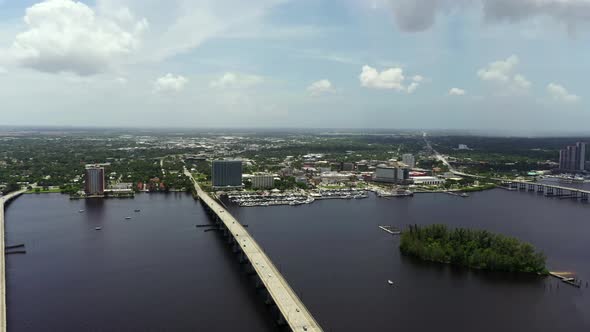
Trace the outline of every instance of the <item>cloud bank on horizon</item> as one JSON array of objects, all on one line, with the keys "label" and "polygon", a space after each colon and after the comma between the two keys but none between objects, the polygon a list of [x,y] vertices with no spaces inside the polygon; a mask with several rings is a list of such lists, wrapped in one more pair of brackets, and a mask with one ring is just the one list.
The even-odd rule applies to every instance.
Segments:
[{"label": "cloud bank on horizon", "polygon": [[[507,125],[501,118],[509,115],[514,130],[531,125],[541,129],[573,130],[584,121],[571,125],[550,120],[557,113],[590,121],[584,91],[590,36],[584,29],[590,22],[590,0],[385,0],[336,2],[327,0],[313,1],[259,0],[246,2],[237,0],[97,0],[93,1],[45,0],[27,6],[18,2],[0,2],[0,12],[4,23],[0,24],[0,81],[6,88],[0,91],[0,97],[11,112],[4,117],[7,124],[48,124],[83,125],[92,120],[94,125],[241,126],[298,126],[373,127],[474,128],[491,129]],[[165,122],[156,120],[159,114],[165,114]]]}]

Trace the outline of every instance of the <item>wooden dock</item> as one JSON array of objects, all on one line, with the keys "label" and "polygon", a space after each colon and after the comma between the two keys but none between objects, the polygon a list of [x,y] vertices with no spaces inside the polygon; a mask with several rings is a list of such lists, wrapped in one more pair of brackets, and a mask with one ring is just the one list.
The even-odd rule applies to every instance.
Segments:
[{"label": "wooden dock", "polygon": [[563,282],[578,288],[582,287],[580,282],[576,280],[575,275],[573,272],[562,272],[550,271],[549,274],[554,277],[559,279]]},{"label": "wooden dock", "polygon": [[388,233],[393,235],[397,235],[401,234],[401,230],[393,226],[389,225],[380,225],[378,227]]}]

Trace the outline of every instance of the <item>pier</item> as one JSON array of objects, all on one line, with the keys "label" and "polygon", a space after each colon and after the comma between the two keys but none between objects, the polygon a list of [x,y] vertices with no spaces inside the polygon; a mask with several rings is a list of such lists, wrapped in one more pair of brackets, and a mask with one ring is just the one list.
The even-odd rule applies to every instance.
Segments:
[{"label": "pier", "polygon": [[0,197],[0,261],[0,272],[1,276],[0,285],[0,332],[7,332],[6,315],[6,279],[5,260],[6,250],[5,243],[4,210],[5,204],[11,200],[25,192],[25,190],[19,190]]},{"label": "pier", "polygon": [[393,235],[397,235],[401,234],[401,230],[392,226],[388,225],[380,225],[379,228],[388,233]]},{"label": "pier", "polygon": [[559,279],[563,282],[565,283],[573,286],[579,288],[581,287],[581,282],[577,282],[575,277],[571,277],[575,274],[571,272],[558,272],[550,271],[549,274],[554,277]]},{"label": "pier", "polygon": [[279,316],[277,321],[279,325],[288,325],[292,331],[323,331],[314,318],[263,250],[240,223],[220,204],[207,193],[202,190],[189,171],[185,169],[184,174],[190,178],[193,183],[196,194],[205,209],[222,232],[235,253],[239,255],[241,263],[245,265],[249,272],[256,280],[256,287],[264,291],[266,295],[266,305],[275,306],[278,310]]}]

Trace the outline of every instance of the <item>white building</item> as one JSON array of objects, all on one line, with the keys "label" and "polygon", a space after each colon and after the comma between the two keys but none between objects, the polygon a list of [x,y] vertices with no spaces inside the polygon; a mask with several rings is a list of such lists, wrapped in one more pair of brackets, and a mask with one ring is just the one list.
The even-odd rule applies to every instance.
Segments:
[{"label": "white building", "polygon": [[252,184],[252,188],[267,189],[273,188],[274,186],[274,176],[270,174],[257,174],[259,175],[255,175],[251,178]]},{"label": "white building", "polygon": [[402,162],[411,168],[415,168],[415,157],[411,154],[403,154],[402,157]]},{"label": "white building", "polygon": [[459,144],[458,147],[459,150],[469,150],[469,147],[467,145],[463,144]]},{"label": "white building", "polygon": [[441,185],[446,181],[437,177],[427,176],[416,176],[414,177],[410,177],[411,181],[412,180],[415,185]]}]

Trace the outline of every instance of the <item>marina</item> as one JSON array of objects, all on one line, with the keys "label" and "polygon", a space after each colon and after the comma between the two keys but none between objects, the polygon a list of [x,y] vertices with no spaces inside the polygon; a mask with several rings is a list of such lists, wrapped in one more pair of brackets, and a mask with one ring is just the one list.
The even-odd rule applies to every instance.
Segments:
[{"label": "marina", "polygon": [[315,200],[336,199],[362,199],[368,197],[367,191],[355,189],[319,189],[308,193],[304,192],[290,192],[286,193],[276,192],[264,192],[260,193],[252,192],[231,192],[226,195],[229,201],[241,207],[270,206],[275,206],[286,205],[293,206],[313,203]]}]

